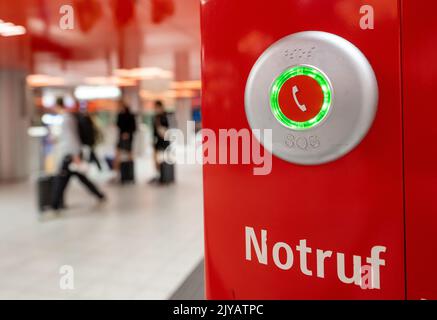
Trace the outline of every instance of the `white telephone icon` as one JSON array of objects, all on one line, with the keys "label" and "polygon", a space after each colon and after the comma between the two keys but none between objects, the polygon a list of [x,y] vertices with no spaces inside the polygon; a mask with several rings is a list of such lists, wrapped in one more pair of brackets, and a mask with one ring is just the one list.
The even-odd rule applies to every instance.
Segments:
[{"label": "white telephone icon", "polygon": [[306,112],[307,110],[306,105],[300,103],[297,97],[297,94],[299,91],[298,87],[295,85],[292,90],[293,90],[293,97],[295,102],[301,111]]}]

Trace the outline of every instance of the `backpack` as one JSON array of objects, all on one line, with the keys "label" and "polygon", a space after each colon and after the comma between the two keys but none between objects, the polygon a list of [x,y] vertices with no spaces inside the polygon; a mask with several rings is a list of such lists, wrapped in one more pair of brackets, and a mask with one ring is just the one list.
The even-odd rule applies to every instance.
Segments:
[{"label": "backpack", "polygon": [[97,138],[97,133],[91,118],[87,115],[81,114],[76,114],[78,128],[78,132],[81,143],[86,146],[94,146],[96,142]]}]

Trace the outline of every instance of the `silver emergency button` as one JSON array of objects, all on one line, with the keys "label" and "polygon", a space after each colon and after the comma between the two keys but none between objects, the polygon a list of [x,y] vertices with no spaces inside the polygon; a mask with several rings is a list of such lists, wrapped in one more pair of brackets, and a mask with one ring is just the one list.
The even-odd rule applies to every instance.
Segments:
[{"label": "silver emergency button", "polygon": [[378,87],[374,71],[366,58],[358,48],[345,39],[330,33],[314,31],[307,31],[294,34],[281,39],[266,50],[254,65],[247,82],[245,96],[245,107],[247,118],[252,129],[273,129],[273,139],[272,144],[265,142],[259,130],[254,130],[257,139],[273,154],[291,163],[306,165],[316,165],[336,160],[354,149],[366,135],[374,120],[378,101]]}]

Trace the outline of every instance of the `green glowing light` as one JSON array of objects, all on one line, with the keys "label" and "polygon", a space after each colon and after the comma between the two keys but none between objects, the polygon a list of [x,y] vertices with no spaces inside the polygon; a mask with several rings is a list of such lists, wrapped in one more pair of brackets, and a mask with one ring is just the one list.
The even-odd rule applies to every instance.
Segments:
[{"label": "green glowing light", "polygon": [[[295,66],[283,72],[274,82],[271,90],[270,99],[270,105],[273,113],[277,120],[290,129],[299,130],[306,130],[315,126],[321,122],[328,115],[332,101],[332,92],[330,84],[325,75],[317,69],[307,66]],[[289,79],[301,75],[308,76],[317,81],[320,86],[324,96],[324,101],[320,111],[316,116],[309,120],[304,122],[299,122],[289,119],[282,111],[279,104],[279,94],[282,87]]]}]

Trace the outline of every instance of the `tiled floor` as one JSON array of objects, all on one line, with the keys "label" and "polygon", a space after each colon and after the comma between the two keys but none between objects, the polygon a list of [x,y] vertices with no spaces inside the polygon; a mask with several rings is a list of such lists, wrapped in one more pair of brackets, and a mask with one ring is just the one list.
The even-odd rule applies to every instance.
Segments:
[{"label": "tiled floor", "polygon": [[[136,185],[121,187],[117,185],[103,186],[109,197],[108,203],[99,207],[91,197],[76,183],[71,186],[68,195],[69,210],[57,218],[47,218],[40,222],[37,218],[34,182],[0,186],[0,299],[168,299],[203,258],[203,234],[201,168],[193,165],[179,166],[177,171],[178,183],[169,187],[150,186],[145,183],[151,172],[151,164],[144,161],[138,161],[136,170],[141,178]],[[74,290],[60,290],[61,279],[60,268],[64,265],[72,266],[74,271]]]}]

